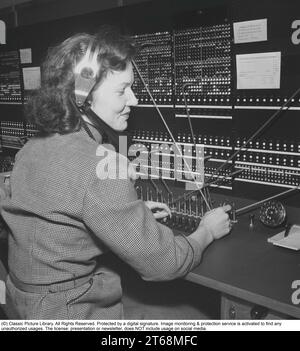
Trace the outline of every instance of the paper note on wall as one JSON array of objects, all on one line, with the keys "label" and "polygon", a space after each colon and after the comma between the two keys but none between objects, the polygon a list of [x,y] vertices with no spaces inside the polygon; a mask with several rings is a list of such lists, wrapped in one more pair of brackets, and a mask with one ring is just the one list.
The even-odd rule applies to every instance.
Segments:
[{"label": "paper note on wall", "polygon": [[269,53],[246,54],[240,55],[236,55],[237,83],[237,89],[280,89],[281,56],[281,52],[267,52]]},{"label": "paper note on wall", "polygon": [[0,20],[0,44],[6,44],[6,25],[4,21]]},{"label": "paper note on wall", "polygon": [[234,44],[253,42],[266,41],[267,39],[267,19],[258,19],[260,20],[245,21],[241,22],[237,22],[233,24],[234,38]]},{"label": "paper note on wall", "polygon": [[34,90],[40,88],[41,82],[41,74],[40,67],[27,67],[22,69],[23,71],[24,90]]},{"label": "paper note on wall", "polygon": [[6,289],[5,282],[1,280],[0,281],[0,304],[5,304],[6,302]]},{"label": "paper note on wall", "polygon": [[26,49],[22,49],[18,50],[20,51],[20,60],[21,64],[25,64],[32,63],[32,52],[31,48],[24,48]]}]

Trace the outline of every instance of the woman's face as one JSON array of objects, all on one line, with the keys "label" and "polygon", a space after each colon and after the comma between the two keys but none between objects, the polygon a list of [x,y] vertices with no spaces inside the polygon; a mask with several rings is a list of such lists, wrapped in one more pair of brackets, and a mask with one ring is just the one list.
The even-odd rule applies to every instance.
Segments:
[{"label": "woman's face", "polygon": [[100,84],[94,91],[92,94],[92,100],[91,109],[106,123],[115,130],[122,131],[126,129],[130,111],[130,107],[139,104],[131,88],[134,80],[133,68],[131,63],[128,63],[126,69],[123,71],[109,71],[107,75]]}]

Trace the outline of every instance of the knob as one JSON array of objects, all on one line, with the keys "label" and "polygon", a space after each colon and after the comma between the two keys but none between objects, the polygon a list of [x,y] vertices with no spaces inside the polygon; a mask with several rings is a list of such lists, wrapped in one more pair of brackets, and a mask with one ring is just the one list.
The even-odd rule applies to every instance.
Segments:
[{"label": "knob", "polygon": [[257,305],[256,305],[251,309],[250,313],[251,319],[256,319],[258,320],[266,318],[266,317],[268,314],[269,310],[265,307]]},{"label": "knob", "polygon": [[231,306],[229,309],[229,319],[235,319],[236,317],[236,310],[234,306]]}]

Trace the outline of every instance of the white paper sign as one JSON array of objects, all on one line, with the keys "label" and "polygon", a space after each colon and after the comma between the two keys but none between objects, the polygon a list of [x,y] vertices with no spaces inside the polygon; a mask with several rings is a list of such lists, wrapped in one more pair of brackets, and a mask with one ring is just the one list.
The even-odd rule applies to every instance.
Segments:
[{"label": "white paper sign", "polygon": [[6,44],[6,25],[4,21],[0,20],[0,44]]},{"label": "white paper sign", "polygon": [[5,281],[0,280],[0,304],[5,304],[6,302],[6,286],[4,282]]},{"label": "white paper sign", "polygon": [[237,81],[237,89],[279,89],[280,87],[281,56],[281,52],[270,52],[266,53],[248,54],[240,55],[236,55]]},{"label": "white paper sign", "polygon": [[32,63],[32,52],[31,48],[25,48],[27,49],[22,49],[18,50],[20,51],[20,58],[21,64],[25,64]]},{"label": "white paper sign", "polygon": [[23,73],[24,89],[27,90],[32,90],[40,88],[41,82],[41,76],[40,67],[27,67],[22,69]]},{"label": "white paper sign", "polygon": [[258,19],[260,20],[245,21],[241,22],[237,22],[233,24],[234,38],[234,42],[235,44],[242,43],[254,42],[265,41],[267,40],[267,19]]}]

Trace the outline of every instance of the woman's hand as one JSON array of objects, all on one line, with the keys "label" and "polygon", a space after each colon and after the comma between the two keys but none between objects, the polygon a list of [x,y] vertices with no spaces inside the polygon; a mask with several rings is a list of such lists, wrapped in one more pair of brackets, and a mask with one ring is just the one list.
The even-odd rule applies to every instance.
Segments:
[{"label": "woman's hand", "polygon": [[205,214],[200,223],[199,227],[205,227],[206,231],[212,236],[213,240],[218,239],[229,233],[231,229],[231,222],[227,213],[231,210],[231,206],[230,205],[226,205],[221,207],[212,210],[206,213]]},{"label": "woman's hand", "polygon": [[195,239],[201,245],[203,250],[215,240],[220,238],[228,234],[231,230],[231,222],[229,216],[227,212],[231,210],[231,205],[225,205],[225,206],[214,209],[206,213],[203,217],[196,231],[192,233],[189,237]]},{"label": "woman's hand", "polygon": [[149,201],[145,201],[145,205],[152,211],[155,218],[156,219],[161,219],[166,217],[169,216],[171,217],[171,211],[169,207],[165,204],[160,202]]}]

